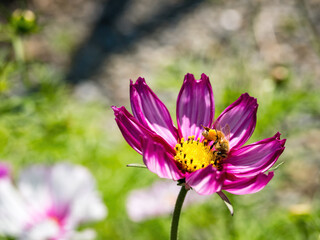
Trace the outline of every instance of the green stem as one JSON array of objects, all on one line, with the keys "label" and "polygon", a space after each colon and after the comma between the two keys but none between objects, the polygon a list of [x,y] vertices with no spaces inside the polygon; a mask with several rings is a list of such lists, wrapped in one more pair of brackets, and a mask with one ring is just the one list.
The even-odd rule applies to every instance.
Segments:
[{"label": "green stem", "polygon": [[170,240],[177,240],[178,238],[178,228],[180,215],[182,206],[186,195],[188,191],[189,190],[186,190],[185,186],[182,186],[177,199],[176,202],[174,210],[173,215],[171,226],[171,231]]},{"label": "green stem", "polygon": [[24,51],[23,42],[20,36],[14,36],[12,40],[13,47],[15,56],[17,61],[20,62],[24,62],[25,60],[25,56]]},{"label": "green stem", "polygon": [[12,37],[12,41],[15,57],[19,68],[21,72],[21,79],[26,88],[30,86],[30,85],[27,66],[24,49],[23,40],[21,36],[17,35]]}]

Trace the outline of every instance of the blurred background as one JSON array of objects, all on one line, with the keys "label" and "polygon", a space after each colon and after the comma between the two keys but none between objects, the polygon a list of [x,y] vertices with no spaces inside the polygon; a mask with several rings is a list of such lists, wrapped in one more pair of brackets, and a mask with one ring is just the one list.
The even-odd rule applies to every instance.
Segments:
[{"label": "blurred background", "polygon": [[[92,171],[110,213],[104,222],[85,225],[97,230],[97,239],[168,239],[171,217],[165,205],[172,209],[179,188],[172,182],[168,183],[174,190],[150,201],[150,196],[164,191],[158,177],[145,169],[125,168],[128,163],[142,163],[142,158],[126,144],[115,123],[111,105],[130,107],[129,96],[129,79],[135,81],[139,76],[143,77],[169,109],[174,119],[176,99],[185,74],[191,72],[198,79],[203,72],[209,75],[214,92],[217,117],[223,109],[245,92],[257,98],[259,105],[256,129],[249,143],[273,136],[278,130],[287,141],[286,149],[278,161],[284,163],[276,171],[275,177],[265,189],[253,195],[237,196],[228,194],[235,210],[235,215],[231,217],[226,207],[216,194],[206,198],[189,195],[189,203],[183,211],[180,226],[180,239],[320,239],[319,174],[320,160],[320,0],[258,0],[196,0],[88,0],[65,1],[61,0],[1,0],[0,8],[0,159],[12,166],[14,175],[18,175],[22,168],[35,163],[51,164],[63,160],[84,165]],[[152,204],[154,213],[135,215],[147,209]],[[130,210],[130,206],[136,206],[136,211]],[[138,204],[133,199],[139,195]]]}]

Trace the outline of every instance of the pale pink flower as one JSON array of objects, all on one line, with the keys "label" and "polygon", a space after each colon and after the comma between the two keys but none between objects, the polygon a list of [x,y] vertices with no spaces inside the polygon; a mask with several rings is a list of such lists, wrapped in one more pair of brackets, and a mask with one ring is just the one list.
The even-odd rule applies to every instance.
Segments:
[{"label": "pale pink flower", "polygon": [[4,178],[10,175],[10,170],[8,165],[4,163],[0,162],[0,179],[3,178]]},{"label": "pale pink flower", "polygon": [[[175,204],[177,195],[178,195],[180,188],[168,181],[161,180],[161,181],[154,182],[151,186],[145,188],[137,189],[130,191],[127,200],[126,205],[127,211],[129,218],[133,221],[138,222],[154,218],[171,214]],[[185,199],[184,207],[198,203],[204,202],[207,198],[192,192]]]},{"label": "pale pink flower", "polygon": [[103,219],[106,215],[107,211],[95,187],[95,181],[87,169],[80,166],[62,163],[51,167],[47,167],[42,165],[36,165],[22,171],[20,178],[15,186],[10,178],[8,174],[0,176],[0,235],[9,236],[22,240],[51,240],[94,239],[95,235],[92,230],[86,230],[78,233],[76,229],[81,223]]}]

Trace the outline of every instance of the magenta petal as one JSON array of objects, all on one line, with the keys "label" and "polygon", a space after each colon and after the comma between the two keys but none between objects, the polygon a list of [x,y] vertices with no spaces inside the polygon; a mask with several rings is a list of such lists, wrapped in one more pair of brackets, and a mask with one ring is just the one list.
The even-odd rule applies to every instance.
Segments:
[{"label": "magenta petal", "polygon": [[256,123],[256,114],[258,106],[256,98],[251,97],[246,93],[240,96],[237,100],[225,109],[217,119],[215,123],[215,127],[221,126],[222,128],[229,124],[230,132],[230,147],[234,148],[242,146],[251,136],[254,130]]},{"label": "magenta petal", "polygon": [[166,107],[156,95],[148,86],[143,78],[139,78],[134,85],[131,80],[130,87],[130,93],[131,105],[133,113],[136,119],[145,126],[149,128],[155,132],[168,142],[173,147],[176,145],[178,137],[178,132],[174,125],[169,112]]},{"label": "magenta petal", "polygon": [[191,187],[198,193],[201,195],[209,195],[220,191],[222,186],[223,180],[223,174],[211,165],[209,165],[209,166],[203,169],[198,170],[187,175],[186,178],[186,184]]},{"label": "magenta petal", "polygon": [[231,215],[232,217],[234,213],[233,207],[230,201],[226,195],[221,191],[219,192],[217,192],[217,193],[224,202],[229,210]]},{"label": "magenta petal", "polygon": [[237,177],[251,177],[264,172],[270,169],[274,164],[283,151],[284,149],[285,139],[280,141],[280,134],[278,133],[273,137],[242,147],[231,152],[225,162],[224,166],[227,172]]},{"label": "magenta petal", "polygon": [[152,172],[157,174],[161,178],[166,178],[176,180],[183,178],[184,176],[178,168],[176,164],[172,154],[168,153],[163,145],[152,138],[144,137],[142,140],[142,150],[143,160],[148,169]]},{"label": "magenta petal", "polygon": [[255,193],[263,189],[269,182],[272,178],[273,178],[274,174],[273,172],[269,172],[267,175],[262,173],[257,175],[257,176],[250,178],[237,178],[230,180],[231,179],[226,179],[225,181],[222,189],[229,192],[233,194],[241,195],[246,194],[250,194]]},{"label": "magenta petal", "polygon": [[151,134],[151,131],[144,127],[123,107],[118,108],[113,106],[112,109],[114,110],[115,118],[116,121],[120,130],[123,135],[123,136],[130,146],[139,153],[142,154],[141,143],[141,137],[145,136],[146,135]]},{"label": "magenta petal", "polygon": [[211,126],[213,121],[214,115],[214,101],[213,94],[210,82],[208,77],[203,73],[200,80],[196,80],[192,74],[186,74],[183,84],[178,96],[177,103],[177,116],[178,128],[181,135],[185,138],[194,134],[195,138],[201,137],[201,133],[203,129],[201,125],[209,127]]}]

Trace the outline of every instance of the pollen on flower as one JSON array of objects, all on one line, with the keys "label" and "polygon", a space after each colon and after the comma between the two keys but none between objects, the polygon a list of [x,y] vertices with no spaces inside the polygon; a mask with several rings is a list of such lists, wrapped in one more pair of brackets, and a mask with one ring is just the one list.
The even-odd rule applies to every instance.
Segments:
[{"label": "pollen on flower", "polygon": [[176,144],[175,148],[176,154],[174,158],[177,162],[180,169],[184,172],[193,172],[200,169],[204,168],[211,164],[213,166],[221,170],[222,157],[219,155],[217,150],[213,149],[213,146],[208,143],[211,142],[205,139],[201,142],[199,138],[195,140],[194,136],[190,136],[186,142],[182,137],[180,143]]}]

